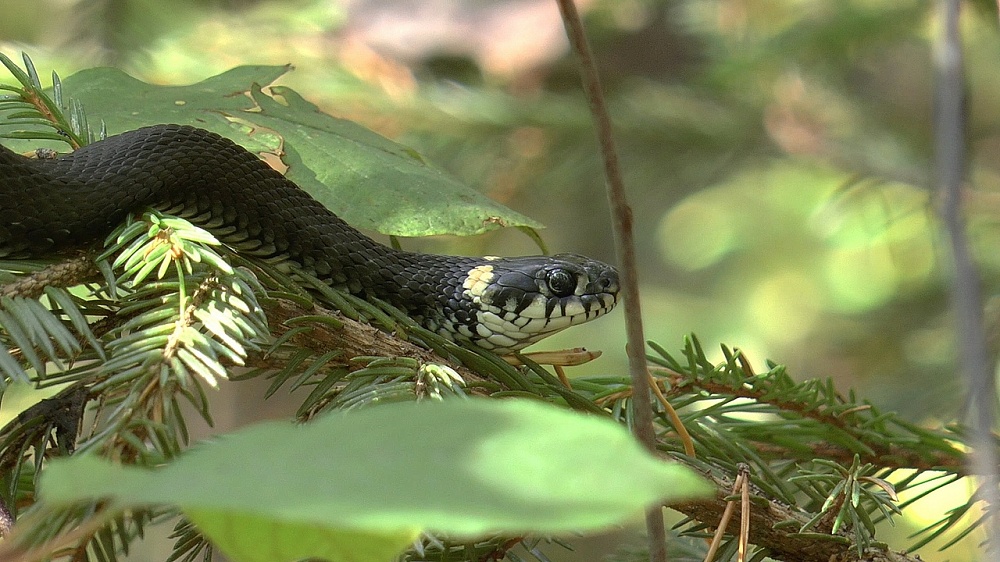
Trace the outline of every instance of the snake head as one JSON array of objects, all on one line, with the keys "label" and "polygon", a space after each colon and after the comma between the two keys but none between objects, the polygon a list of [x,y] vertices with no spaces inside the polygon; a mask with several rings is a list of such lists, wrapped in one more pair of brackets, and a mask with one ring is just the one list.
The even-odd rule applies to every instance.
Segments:
[{"label": "snake head", "polygon": [[607,313],[617,304],[619,287],[618,271],[607,264],[576,254],[561,254],[553,256],[538,256],[507,258],[489,258],[469,271],[462,285],[463,299],[474,304],[470,321],[465,322],[467,337],[482,347],[501,353],[518,350],[568,327],[592,320]]}]

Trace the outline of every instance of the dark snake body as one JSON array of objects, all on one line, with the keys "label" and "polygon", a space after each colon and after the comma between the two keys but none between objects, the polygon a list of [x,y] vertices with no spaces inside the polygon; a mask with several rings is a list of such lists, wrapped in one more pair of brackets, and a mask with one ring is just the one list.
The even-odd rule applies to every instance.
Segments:
[{"label": "dark snake body", "polygon": [[598,261],[571,254],[509,258],[475,258],[412,253],[384,247],[353,228],[253,154],[228,139],[202,129],[176,125],[157,125],[114,136],[54,159],[28,159],[0,146],[0,257],[13,258],[42,256],[89,243],[108,234],[130,214],[151,207],[189,219],[238,251],[275,260],[291,260],[322,280],[358,295],[376,297],[397,306],[430,329],[455,340],[466,340],[499,352],[517,350],[566,327],[599,317],[617,303],[618,279],[614,269]]}]

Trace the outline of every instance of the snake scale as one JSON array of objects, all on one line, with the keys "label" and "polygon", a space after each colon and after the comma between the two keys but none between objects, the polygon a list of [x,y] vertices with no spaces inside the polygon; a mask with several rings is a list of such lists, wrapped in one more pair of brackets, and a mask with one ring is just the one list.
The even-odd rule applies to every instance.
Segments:
[{"label": "snake scale", "polygon": [[27,158],[0,146],[0,258],[41,257],[90,243],[107,235],[131,213],[139,213],[150,207],[188,219],[238,251],[263,258],[291,261],[326,282],[364,297],[377,297],[401,309],[429,329],[454,340],[464,340],[500,353],[515,351],[567,327],[599,317],[616,306],[619,281],[614,267],[574,254],[507,258],[446,256],[399,251],[380,244],[353,228],[263,161],[230,140],[205,130],[181,125],[156,125],[113,136],[55,158]]}]

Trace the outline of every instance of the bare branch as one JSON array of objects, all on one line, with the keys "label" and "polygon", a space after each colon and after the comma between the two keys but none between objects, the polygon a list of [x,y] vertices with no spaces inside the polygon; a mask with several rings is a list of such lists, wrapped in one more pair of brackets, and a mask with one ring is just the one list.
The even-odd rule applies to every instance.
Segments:
[{"label": "bare branch", "polygon": [[[606,106],[598,73],[594,64],[582,22],[573,0],[557,0],[570,42],[580,62],[583,84],[597,129],[607,182],[607,194],[612,213],[615,240],[621,275],[627,334],[627,353],[633,390],[641,398],[632,402],[635,423],[632,430],[650,451],[655,451],[656,444],[648,378],[638,285],[632,213],[627,202],[609,115]],[[650,562],[665,562],[666,556],[662,511],[657,508],[647,512],[646,521],[650,544]]]}]

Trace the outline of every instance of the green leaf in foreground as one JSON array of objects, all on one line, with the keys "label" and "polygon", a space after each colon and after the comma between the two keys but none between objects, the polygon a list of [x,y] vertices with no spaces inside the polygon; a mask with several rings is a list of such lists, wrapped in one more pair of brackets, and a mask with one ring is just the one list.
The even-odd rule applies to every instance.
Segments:
[{"label": "green leaf in foreground", "polygon": [[201,444],[162,469],[152,470],[115,465],[88,455],[54,462],[42,476],[40,491],[43,501],[58,505],[107,497],[122,509],[136,505],[169,504],[181,508],[226,554],[239,561],[292,560],[310,556],[343,561],[348,551],[354,560],[387,560],[407,546],[420,528],[462,537],[528,532],[551,534],[593,531],[623,522],[655,502],[691,497],[708,492],[708,486],[688,469],[650,456],[624,428],[606,419],[576,413],[530,401],[455,400],[442,403],[394,404],[355,412],[331,414],[302,427],[280,422],[263,423]]}]

